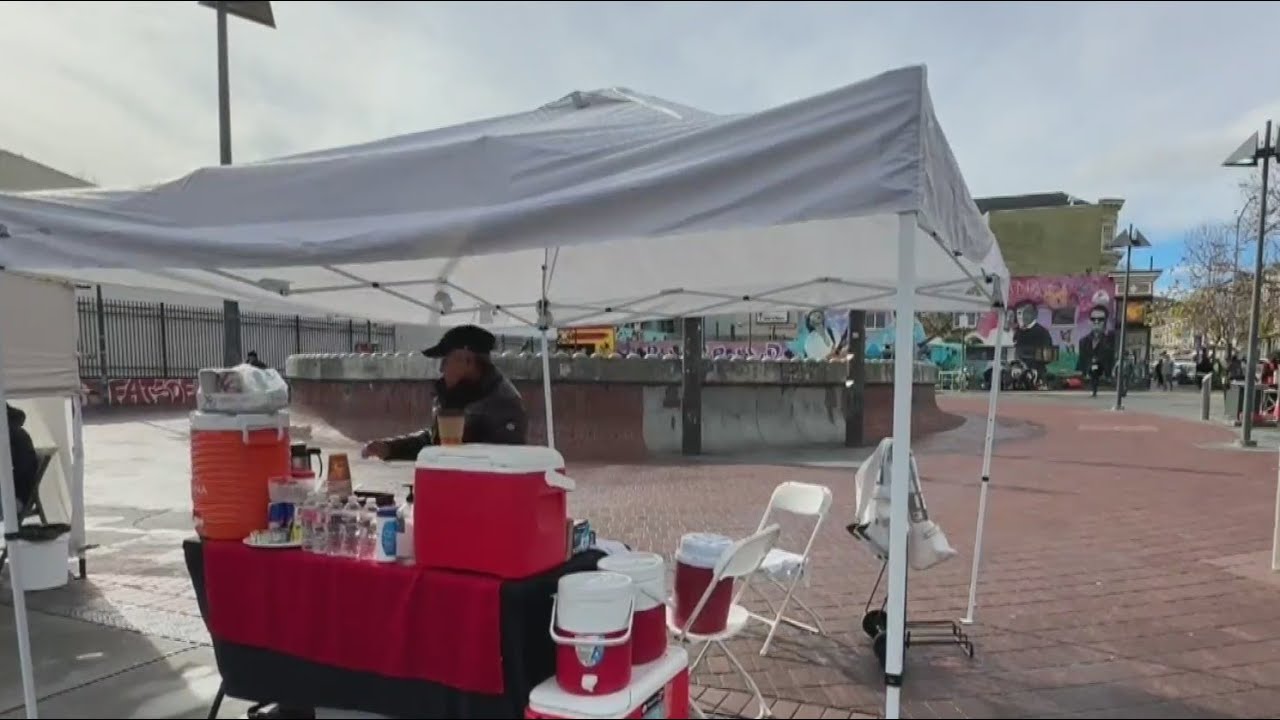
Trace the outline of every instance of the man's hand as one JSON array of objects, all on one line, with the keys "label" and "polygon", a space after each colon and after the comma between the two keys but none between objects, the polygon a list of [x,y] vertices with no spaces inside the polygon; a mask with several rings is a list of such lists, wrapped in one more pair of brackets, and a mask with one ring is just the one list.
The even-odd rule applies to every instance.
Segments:
[{"label": "man's hand", "polygon": [[376,458],[382,460],[386,460],[390,450],[388,443],[382,440],[376,440],[365,445],[361,454],[362,458]]}]

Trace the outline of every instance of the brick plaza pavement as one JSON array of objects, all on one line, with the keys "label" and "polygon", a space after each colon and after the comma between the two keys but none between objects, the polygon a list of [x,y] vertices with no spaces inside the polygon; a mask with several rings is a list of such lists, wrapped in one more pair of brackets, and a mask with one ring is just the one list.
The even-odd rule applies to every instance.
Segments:
[{"label": "brick plaza pavement", "polygon": [[[1151,415],[1107,412],[1104,407],[1014,398],[1003,404],[990,503],[986,561],[976,627],[977,656],[971,660],[952,647],[915,647],[908,651],[904,714],[910,717],[1271,717],[1280,711],[1280,586],[1266,570],[1275,503],[1276,455],[1210,449],[1231,437],[1226,429]],[[768,659],[756,655],[763,634],[755,629],[735,647],[779,717],[863,717],[882,708],[881,675],[859,623],[878,565],[843,529],[852,514],[853,472],[847,467],[793,466],[762,460],[570,468],[580,485],[571,502],[576,516],[590,518],[603,535],[669,555],[683,532],[708,529],[736,536],[753,531],[774,485],[788,479],[825,483],[835,490],[836,505],[816,547],[811,586],[801,592],[824,619],[830,637],[813,639],[783,627]],[[181,562],[177,527],[135,535],[94,532],[113,539],[93,556],[90,583],[32,596],[33,609],[198,645],[207,642]],[[917,446],[928,506],[961,556],[910,581],[912,619],[957,617],[964,611],[981,451],[981,397],[945,398],[945,409],[971,417],[963,427]],[[713,656],[696,678],[703,704],[725,714],[755,714],[724,660]],[[391,485],[400,474],[358,463],[356,476]],[[801,542],[801,528],[785,526],[784,546]],[[90,514],[127,516],[128,509],[90,508]]]}]

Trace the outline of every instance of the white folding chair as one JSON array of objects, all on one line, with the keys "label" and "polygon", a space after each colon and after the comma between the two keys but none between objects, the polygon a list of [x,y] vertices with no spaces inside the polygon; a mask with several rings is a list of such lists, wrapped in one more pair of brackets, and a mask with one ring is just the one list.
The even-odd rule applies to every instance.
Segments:
[{"label": "white folding chair", "polygon": [[[739,602],[746,587],[745,581],[735,594],[729,612],[725,629],[717,633],[704,635],[690,631],[720,581],[728,579],[737,580],[746,578],[757,571],[779,536],[780,526],[771,525],[733,544],[718,561],[713,570],[713,578],[683,626],[676,624],[673,603],[667,605],[667,621],[669,630],[683,642],[704,645],[689,668],[691,675],[700,664],[712,646],[716,646],[723,652],[754,695],[760,709],[757,718],[772,717],[771,713],[758,686],[725,643],[740,634],[749,619],[749,613]],[[704,718],[706,714],[693,702],[690,707],[695,717]]]},{"label": "white folding chair", "polygon": [[[785,593],[781,604],[776,606],[766,593],[758,588],[753,588],[769,607],[772,617],[751,613],[750,617],[771,626],[760,652],[762,656],[766,655],[779,625],[786,624],[813,634],[825,635],[820,618],[795,592],[802,578],[807,582],[810,555],[814,542],[832,504],[832,492],[828,487],[798,482],[784,482],[775,489],[759,525],[761,530],[774,519],[775,512],[783,512],[815,519],[812,530],[802,552],[798,554],[776,547],[769,551],[755,576],[760,576]],[[815,625],[808,625],[786,615],[787,606],[794,600],[812,619]]]}]

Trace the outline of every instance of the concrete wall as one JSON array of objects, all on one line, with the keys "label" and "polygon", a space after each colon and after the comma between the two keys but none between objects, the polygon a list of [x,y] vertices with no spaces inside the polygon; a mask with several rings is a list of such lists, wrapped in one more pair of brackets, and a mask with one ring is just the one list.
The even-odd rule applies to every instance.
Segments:
[{"label": "concrete wall", "polygon": [[[561,356],[551,358],[552,400],[555,411],[556,445],[570,459],[632,461],[681,452],[681,361],[673,358],[590,358]],[[705,361],[702,414],[704,453],[731,453],[755,449],[844,444],[844,363],[735,360]],[[357,355],[299,355],[289,358],[285,371],[290,380],[295,411],[316,417],[350,438],[361,441],[417,430],[428,421],[432,398],[431,382],[438,376],[434,363],[417,353]],[[496,356],[495,362],[522,392],[530,420],[530,442],[545,442],[545,430],[540,358],[529,354]],[[870,445],[889,434],[892,422],[892,364],[872,361],[867,363],[868,384],[864,389],[864,439]],[[934,397],[935,367],[927,364],[916,364],[914,422],[917,433],[926,434],[956,426],[959,420],[938,410]]]}]

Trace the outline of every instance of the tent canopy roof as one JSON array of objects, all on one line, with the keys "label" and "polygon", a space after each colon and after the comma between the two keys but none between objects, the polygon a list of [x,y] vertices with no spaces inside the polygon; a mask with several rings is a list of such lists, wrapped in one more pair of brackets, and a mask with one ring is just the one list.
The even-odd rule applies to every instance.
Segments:
[{"label": "tent canopy roof", "polygon": [[915,214],[919,311],[990,307],[989,289],[1002,287],[1007,271],[986,222],[978,212],[935,117],[923,67],[908,67],[828,93],[751,115],[721,116],[622,89],[577,92],[532,111],[358,145],[246,165],[202,169],[169,183],[136,190],[77,190],[0,196],[0,265],[72,278],[248,299],[285,296],[308,308],[414,323],[482,322],[503,313],[522,322],[536,323],[538,299],[546,295],[556,325],[626,322],[655,317],[808,307],[891,308],[897,280],[898,214]]}]

